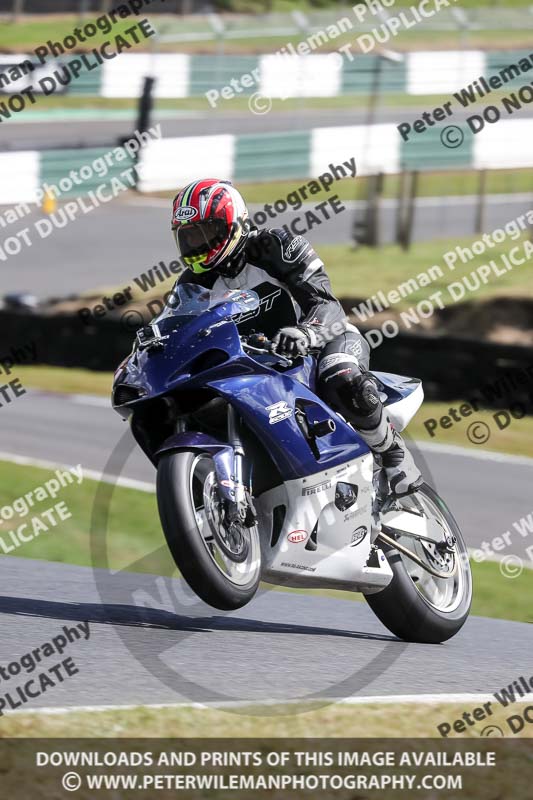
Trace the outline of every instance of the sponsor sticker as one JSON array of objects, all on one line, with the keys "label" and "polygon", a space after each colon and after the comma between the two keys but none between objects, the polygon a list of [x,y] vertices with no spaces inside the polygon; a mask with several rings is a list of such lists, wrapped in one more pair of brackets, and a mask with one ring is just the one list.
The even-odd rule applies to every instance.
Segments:
[{"label": "sponsor sticker", "polygon": [[306,241],[302,235],[298,235],[291,241],[285,249],[284,254],[284,260],[291,260],[291,257],[296,256],[306,243]]},{"label": "sponsor sticker", "polygon": [[193,207],[189,206],[185,206],[177,208],[174,214],[174,221],[181,222],[189,220],[193,218],[198,215],[198,210]]},{"label": "sponsor sticker", "polygon": [[300,530],[295,530],[290,532],[287,536],[288,541],[292,543],[300,543],[305,541],[308,537],[308,533],[304,530],[298,529]]},{"label": "sponsor sticker", "polygon": [[364,539],[367,533],[367,529],[366,526],[360,526],[353,532],[350,545],[352,547],[359,545]]},{"label": "sponsor sticker", "polygon": [[281,562],[281,566],[288,567],[294,569],[312,572],[316,572],[316,568],[305,565],[303,565],[287,562]]},{"label": "sponsor sticker", "polygon": [[332,484],[331,480],[327,480],[320,483],[305,487],[302,490],[302,496],[308,496],[313,495],[326,490],[330,488]]},{"label": "sponsor sticker", "polygon": [[280,401],[265,408],[269,413],[269,424],[275,424],[292,416],[293,409],[289,407],[286,401]]}]

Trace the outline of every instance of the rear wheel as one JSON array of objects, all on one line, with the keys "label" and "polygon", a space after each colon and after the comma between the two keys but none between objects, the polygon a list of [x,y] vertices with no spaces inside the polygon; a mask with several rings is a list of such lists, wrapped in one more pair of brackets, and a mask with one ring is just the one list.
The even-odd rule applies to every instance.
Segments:
[{"label": "rear wheel", "polygon": [[[384,515],[383,522],[384,532],[402,547],[408,549],[432,571],[426,569],[399,549],[379,538],[376,543],[385,553],[393,572],[393,579],[387,587],[378,593],[366,596],[367,602],[384,625],[397,636],[407,641],[431,643],[443,642],[455,635],[465,623],[469,613],[472,595],[472,581],[467,548],[458,525],[450,511],[434,490],[425,483],[415,494],[399,499],[397,509]],[[446,547],[446,539],[454,545]],[[426,538],[416,538],[417,533]]]},{"label": "rear wheel", "polygon": [[218,491],[213,460],[209,454],[186,451],[164,454],[157,465],[157,496],[160,519],[167,543],[177,566],[190,587],[205,602],[218,609],[230,610],[242,607],[252,599],[260,582],[261,564],[259,533],[256,526],[250,528],[233,526],[229,528],[223,524],[223,507]]}]

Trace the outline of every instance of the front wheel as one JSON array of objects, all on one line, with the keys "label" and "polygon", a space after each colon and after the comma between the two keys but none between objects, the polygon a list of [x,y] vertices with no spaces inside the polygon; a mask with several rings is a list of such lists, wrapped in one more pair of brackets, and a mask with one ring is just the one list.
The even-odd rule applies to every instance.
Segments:
[{"label": "front wheel", "polygon": [[205,602],[218,609],[231,610],[242,607],[252,599],[259,585],[261,569],[260,540],[257,527],[227,530],[223,523],[222,504],[218,492],[213,460],[209,454],[187,451],[164,454],[158,463],[157,474],[157,497],[160,519],[167,543],[176,564],[191,589]]},{"label": "front wheel", "polygon": [[[430,572],[390,544],[377,539],[376,544],[383,550],[393,571],[393,579],[387,587],[378,593],[366,596],[367,602],[381,621],[393,634],[407,641],[429,643],[440,643],[454,636],[464,624],[469,614],[472,596],[472,580],[467,548],[458,525],[447,506],[430,486],[424,484],[416,493],[400,499],[396,510],[386,514],[383,520],[384,529],[392,533],[396,542],[416,555],[418,559],[430,567]],[[443,547],[442,541],[456,539],[453,547]],[[417,532],[422,538],[416,538]]]}]

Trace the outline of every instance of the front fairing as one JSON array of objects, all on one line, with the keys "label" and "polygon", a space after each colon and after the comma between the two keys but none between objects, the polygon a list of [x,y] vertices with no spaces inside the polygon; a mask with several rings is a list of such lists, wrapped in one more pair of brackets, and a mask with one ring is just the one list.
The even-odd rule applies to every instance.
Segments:
[{"label": "front fairing", "polygon": [[[315,472],[320,469],[334,467],[368,452],[368,448],[352,428],[334,413],[314,392],[315,363],[313,358],[302,359],[291,369],[274,369],[271,356],[251,356],[244,352],[237,327],[231,316],[235,311],[233,302],[212,307],[202,314],[174,327],[170,324],[163,326],[160,346],[135,350],[117,374],[114,388],[115,408],[124,417],[157,398],[173,396],[179,404],[180,392],[206,389],[225,399],[235,408],[270,455],[284,480]],[[315,452],[306,439],[302,427],[302,416],[309,421],[316,419],[335,421],[335,430],[316,439]],[[125,386],[139,393],[138,397],[119,407],[116,399]]]},{"label": "front fairing", "polygon": [[142,393],[136,404],[165,395],[188,384],[196,385],[195,375],[198,374],[198,379],[204,386],[211,370],[205,368],[198,360],[203,354],[216,350],[225,361],[211,368],[217,370],[217,374],[232,374],[261,371],[262,367],[243,352],[236,324],[228,317],[231,310],[231,304],[224,304],[211,309],[204,314],[190,319],[174,328],[167,326],[163,329],[164,338],[159,347],[135,350],[115,376],[115,384],[126,384],[140,389]]}]

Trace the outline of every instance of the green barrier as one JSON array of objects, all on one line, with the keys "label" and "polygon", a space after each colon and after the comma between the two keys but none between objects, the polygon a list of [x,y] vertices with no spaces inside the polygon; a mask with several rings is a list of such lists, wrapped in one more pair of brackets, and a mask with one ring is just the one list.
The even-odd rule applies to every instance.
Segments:
[{"label": "green barrier", "polygon": [[474,157],[473,152],[474,136],[464,121],[457,125],[453,124],[432,127],[419,134],[411,134],[411,138],[406,142],[402,140],[400,154],[400,168],[408,170],[434,170],[457,169],[472,166]]},{"label": "green barrier", "polygon": [[305,178],[310,176],[311,132],[295,132],[294,133],[247,135],[238,136],[236,140],[234,176],[236,181],[241,180],[272,180],[292,178]]},{"label": "green barrier", "polygon": [[[135,160],[125,151],[121,150],[120,155],[123,159],[117,160],[118,148],[84,148],[76,149],[43,151],[40,155],[40,185],[46,184],[50,186],[59,186],[62,198],[85,195],[103,184],[108,184],[113,177],[120,178],[121,173],[133,166]],[[60,184],[61,179],[66,179],[73,186],[65,191]],[[78,174],[79,185],[69,174],[73,170]],[[85,174],[89,175],[89,169],[83,171],[82,167],[90,167],[91,177],[84,178]],[[105,157],[109,153],[108,162],[106,164]]]},{"label": "green barrier", "polygon": [[224,86],[231,86],[231,80],[235,79],[239,84],[240,92],[235,91],[236,95],[241,94],[249,95],[258,90],[258,80],[250,87],[241,86],[241,78],[245,75],[252,74],[253,70],[259,70],[259,56],[204,56],[192,55],[190,59],[189,66],[190,74],[188,96],[201,96],[211,90],[221,91]]}]

